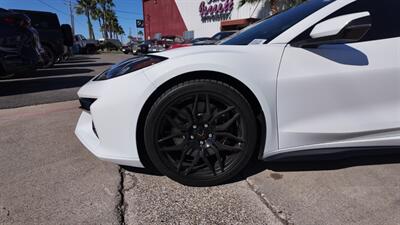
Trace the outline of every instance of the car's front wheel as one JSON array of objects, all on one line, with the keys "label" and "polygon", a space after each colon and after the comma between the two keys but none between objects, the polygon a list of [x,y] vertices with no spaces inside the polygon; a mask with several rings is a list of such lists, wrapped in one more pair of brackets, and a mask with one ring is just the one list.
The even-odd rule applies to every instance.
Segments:
[{"label": "car's front wheel", "polygon": [[252,109],[245,97],[232,87],[223,83],[211,80],[194,80],[179,84],[168,90],[157,99],[147,116],[144,129],[145,145],[149,158],[160,172],[181,183],[192,186],[207,186],[220,184],[233,178],[247,165],[254,151],[257,138],[256,120]]}]

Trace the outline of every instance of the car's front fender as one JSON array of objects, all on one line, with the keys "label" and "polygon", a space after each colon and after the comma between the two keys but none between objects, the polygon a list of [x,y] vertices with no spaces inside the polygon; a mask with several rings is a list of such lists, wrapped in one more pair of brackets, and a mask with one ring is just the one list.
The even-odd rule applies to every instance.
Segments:
[{"label": "car's front fender", "polygon": [[[154,85],[156,89],[173,78],[199,71],[203,71],[205,75],[209,71],[220,73],[230,76],[241,82],[254,93],[260,104],[267,122],[267,129],[266,146],[263,155],[278,150],[278,132],[276,110],[277,76],[281,58],[285,45],[260,45],[258,46],[228,46],[221,52],[222,46],[218,46],[218,51],[211,48],[205,52],[203,47],[197,51],[191,52],[190,47],[182,51],[178,49],[177,51],[172,50],[171,53],[166,52],[158,55],[170,58],[162,62],[149,68],[144,71],[147,77]],[[201,74],[197,78],[201,78]]]}]

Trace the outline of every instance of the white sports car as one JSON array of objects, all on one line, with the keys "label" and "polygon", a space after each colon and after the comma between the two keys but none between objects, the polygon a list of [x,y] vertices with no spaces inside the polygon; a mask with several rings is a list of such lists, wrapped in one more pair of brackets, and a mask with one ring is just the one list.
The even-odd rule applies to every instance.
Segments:
[{"label": "white sports car", "polygon": [[370,0],[309,0],[300,5],[254,24],[214,46],[197,46],[177,49],[130,59],[113,66],[82,87],[78,93],[83,110],[76,129],[76,134],[83,144],[97,157],[123,165],[138,167],[153,165],[162,173],[183,184],[198,186],[215,185],[226,181],[239,173],[253,156],[264,159],[290,154],[331,153],[355,148],[400,146],[400,12],[400,0],[382,0],[378,2]]}]

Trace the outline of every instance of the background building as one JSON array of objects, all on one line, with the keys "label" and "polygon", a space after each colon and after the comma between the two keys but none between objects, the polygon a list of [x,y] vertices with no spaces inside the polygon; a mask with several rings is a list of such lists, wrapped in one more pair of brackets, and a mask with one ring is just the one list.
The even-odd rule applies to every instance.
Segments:
[{"label": "background building", "polygon": [[160,33],[163,35],[177,35],[182,36],[185,31],[194,31],[194,37],[209,37],[222,30],[236,30],[244,27],[251,23],[267,16],[270,11],[269,6],[264,0],[257,4],[247,4],[239,8],[239,0],[143,0],[143,15],[145,22],[145,38],[153,38],[155,34]]}]

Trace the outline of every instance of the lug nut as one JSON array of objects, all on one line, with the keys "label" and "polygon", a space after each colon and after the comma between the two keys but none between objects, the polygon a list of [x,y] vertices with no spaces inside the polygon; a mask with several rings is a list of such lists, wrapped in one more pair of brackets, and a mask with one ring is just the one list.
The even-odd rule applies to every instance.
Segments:
[{"label": "lug nut", "polygon": [[208,124],[204,124],[204,127],[207,128],[208,128]]},{"label": "lug nut", "polygon": [[192,126],[194,130],[195,129],[197,128],[197,125],[194,125]]}]

